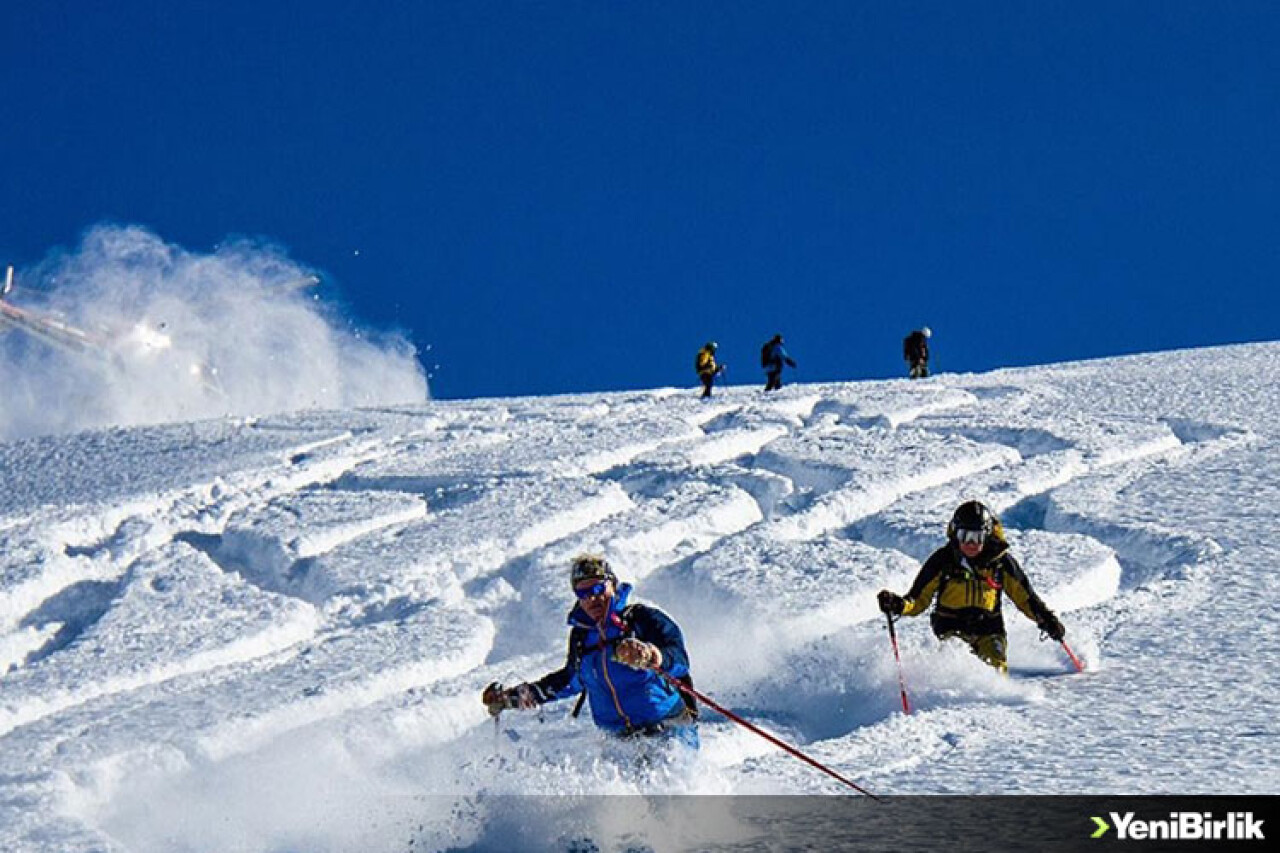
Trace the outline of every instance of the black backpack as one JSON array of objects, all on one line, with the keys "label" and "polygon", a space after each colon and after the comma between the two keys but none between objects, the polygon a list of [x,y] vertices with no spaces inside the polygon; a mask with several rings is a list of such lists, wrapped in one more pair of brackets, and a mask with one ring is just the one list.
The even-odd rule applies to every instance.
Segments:
[{"label": "black backpack", "polygon": [[773,362],[772,353],[773,344],[770,342],[763,345],[761,353],[761,365],[765,368],[769,368]]}]

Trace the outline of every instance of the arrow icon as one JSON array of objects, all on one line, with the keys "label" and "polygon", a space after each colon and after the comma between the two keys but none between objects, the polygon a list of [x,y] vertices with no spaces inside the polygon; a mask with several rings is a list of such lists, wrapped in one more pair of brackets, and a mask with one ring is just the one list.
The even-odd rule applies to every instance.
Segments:
[{"label": "arrow icon", "polygon": [[1093,838],[1098,838],[1107,832],[1110,828],[1109,824],[1101,818],[1093,815],[1092,819],[1098,827],[1090,837]]}]

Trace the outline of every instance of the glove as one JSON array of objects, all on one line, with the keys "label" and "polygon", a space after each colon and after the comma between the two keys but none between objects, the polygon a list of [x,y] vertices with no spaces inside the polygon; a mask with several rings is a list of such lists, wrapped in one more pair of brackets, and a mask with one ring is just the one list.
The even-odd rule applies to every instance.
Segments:
[{"label": "glove", "polygon": [[885,613],[891,615],[899,615],[903,613],[905,606],[905,600],[900,596],[888,590],[881,590],[878,594],[878,601],[880,609]]},{"label": "glove", "polygon": [[646,642],[631,638],[620,640],[615,649],[614,659],[627,666],[637,669],[655,669],[660,667],[662,662],[662,655],[660,650],[655,646]]},{"label": "glove", "polygon": [[1065,635],[1065,628],[1053,612],[1046,612],[1037,624],[1041,631],[1042,631],[1054,641],[1061,642]]},{"label": "glove", "polygon": [[499,682],[493,682],[485,688],[482,694],[482,701],[488,710],[491,716],[498,716],[503,710],[516,709],[530,709],[536,707],[538,703],[533,688],[527,684],[521,684],[511,688],[505,688]]}]

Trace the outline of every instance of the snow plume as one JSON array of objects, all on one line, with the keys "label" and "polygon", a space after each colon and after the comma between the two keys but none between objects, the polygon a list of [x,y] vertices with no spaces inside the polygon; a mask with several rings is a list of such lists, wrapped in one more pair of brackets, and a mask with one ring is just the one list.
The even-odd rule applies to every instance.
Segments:
[{"label": "snow plume", "polygon": [[5,365],[5,390],[0,402],[0,439],[66,432],[107,425],[117,426],[320,408],[339,408],[425,401],[428,383],[411,344],[399,336],[374,336],[349,328],[320,303],[307,284],[311,274],[274,247],[247,240],[231,242],[204,256],[186,251],[141,228],[103,225],[90,230],[75,253],[60,253],[18,276],[17,293],[9,296],[10,303],[84,332],[84,345],[60,346],[11,330],[0,336],[0,355]]}]

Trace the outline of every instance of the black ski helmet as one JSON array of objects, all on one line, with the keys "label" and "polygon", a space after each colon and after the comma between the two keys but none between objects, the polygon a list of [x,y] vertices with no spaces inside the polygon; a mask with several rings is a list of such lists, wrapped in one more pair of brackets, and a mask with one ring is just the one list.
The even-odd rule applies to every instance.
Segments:
[{"label": "black ski helmet", "polygon": [[948,539],[955,540],[958,530],[981,530],[985,538],[997,533],[1000,523],[997,517],[982,503],[972,499],[960,505],[955,511],[948,525],[947,532]]}]

